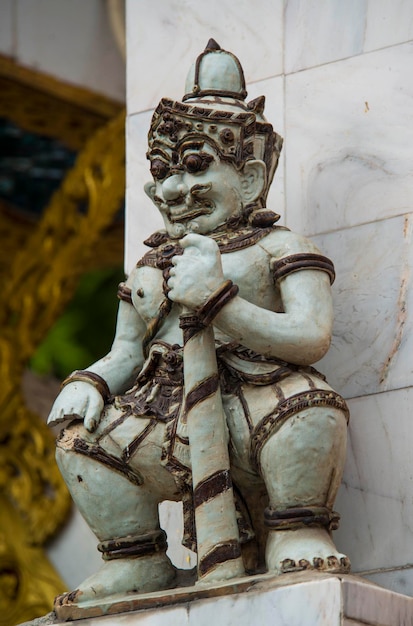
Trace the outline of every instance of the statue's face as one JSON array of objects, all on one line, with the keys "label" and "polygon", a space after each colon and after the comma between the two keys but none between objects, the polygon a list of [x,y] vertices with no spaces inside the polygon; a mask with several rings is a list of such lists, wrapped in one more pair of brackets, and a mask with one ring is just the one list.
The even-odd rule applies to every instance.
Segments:
[{"label": "statue's face", "polygon": [[146,191],[162,214],[168,234],[173,238],[179,238],[190,232],[209,234],[232,217],[240,215],[245,199],[246,176],[243,171],[239,172],[232,164],[221,160],[214,148],[205,141],[191,141],[183,144],[176,152],[168,146],[156,147],[149,154],[153,181],[144,186]]}]

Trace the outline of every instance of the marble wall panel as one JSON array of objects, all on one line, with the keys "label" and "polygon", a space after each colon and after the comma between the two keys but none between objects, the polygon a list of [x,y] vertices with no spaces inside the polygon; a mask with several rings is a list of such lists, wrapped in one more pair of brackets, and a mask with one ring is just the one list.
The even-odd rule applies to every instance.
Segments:
[{"label": "marble wall panel", "polygon": [[413,5],[411,0],[367,0],[367,14],[364,47],[364,51],[374,50],[408,41],[413,39]]},{"label": "marble wall panel", "polygon": [[14,11],[13,0],[2,0],[0,4],[0,53],[8,56],[12,56],[14,52],[14,34],[15,29],[14,24]]},{"label": "marble wall panel", "polygon": [[410,0],[348,0],[344,3],[340,0],[326,0],[321,3],[316,0],[286,0],[285,23],[285,73],[287,74],[350,57],[366,52],[406,42],[413,38],[413,6]]},{"label": "marble wall panel", "polygon": [[294,230],[308,234],[320,233],[407,212],[413,205],[413,170],[411,166],[411,146],[413,142],[413,44],[405,44],[286,76],[286,190],[287,224]]},{"label": "marble wall panel", "polygon": [[156,207],[145,193],[143,188],[145,183],[152,179],[149,169],[149,163],[146,158],[147,144],[147,138],[152,113],[151,111],[129,116],[127,120],[127,150],[126,201],[125,248],[125,269],[128,274],[141,256],[149,250],[142,241],[155,231],[163,227],[163,221]]},{"label": "marble wall panel", "polygon": [[[351,416],[349,431],[347,460],[343,480],[335,506],[342,516],[340,528],[334,535],[338,547],[347,553],[351,560],[353,573],[385,568],[399,568],[413,563],[413,458],[411,452],[411,408],[413,400],[413,388],[409,388],[355,399],[349,401]],[[412,578],[406,580],[404,592],[413,595]]]},{"label": "marble wall panel", "polygon": [[332,344],[328,353],[317,365],[321,371],[328,372],[329,380],[338,391],[348,398],[409,386],[413,381],[413,364],[411,357],[413,346],[413,289],[411,271],[413,266],[412,227],[413,214],[401,216],[319,236],[313,238],[322,251],[335,262],[337,276],[333,288],[335,319]]},{"label": "marble wall panel", "polygon": [[317,580],[275,589],[270,588],[221,598],[215,598],[191,604],[189,610],[189,626],[211,626],[209,624],[247,626],[258,624],[265,626],[302,626],[306,624],[314,626],[341,626],[341,596],[340,583],[338,579]]},{"label": "marble wall panel", "polygon": [[175,566],[181,569],[191,569],[197,565],[197,557],[195,553],[182,545],[183,531],[183,509],[182,502],[164,501],[159,506],[160,525],[167,533],[168,548],[167,555]]},{"label": "marble wall panel", "polygon": [[128,0],[127,7],[128,106],[131,114],[154,107],[162,96],[181,98],[184,94],[185,79],[191,65],[202,51],[212,36],[222,47],[236,54],[243,65],[247,81],[263,79],[281,74],[283,69],[282,35],[283,23],[283,0],[239,0],[235,3],[230,0],[211,0],[206,4],[191,0],[186,0],[184,4],[179,0],[165,0],[161,2]]},{"label": "marble wall panel", "polygon": [[74,84],[79,85],[121,101],[125,98],[125,64],[117,47],[110,26],[106,4],[98,0],[70,0],[16,0],[17,24],[17,62],[50,74]]},{"label": "marble wall panel", "polygon": [[287,74],[340,59],[360,54],[363,49],[368,0],[325,0],[321,2],[314,0],[287,0],[285,16],[285,73]]},{"label": "marble wall panel", "polygon": [[404,568],[391,570],[380,571],[363,574],[363,577],[377,584],[390,590],[404,595],[413,596],[413,567],[408,567],[404,566]]}]

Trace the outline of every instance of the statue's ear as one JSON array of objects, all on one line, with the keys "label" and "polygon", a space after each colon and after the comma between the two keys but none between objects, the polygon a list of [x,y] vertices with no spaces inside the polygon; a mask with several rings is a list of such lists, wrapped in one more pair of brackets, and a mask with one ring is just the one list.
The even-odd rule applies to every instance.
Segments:
[{"label": "statue's ear", "polygon": [[266,166],[264,162],[260,160],[253,160],[245,162],[241,175],[241,188],[244,204],[248,204],[257,200],[262,194],[264,190],[266,182]]},{"label": "statue's ear", "polygon": [[145,192],[151,200],[153,200],[156,192],[156,186],[154,182],[152,181],[150,181],[146,183],[145,182],[144,189]]}]

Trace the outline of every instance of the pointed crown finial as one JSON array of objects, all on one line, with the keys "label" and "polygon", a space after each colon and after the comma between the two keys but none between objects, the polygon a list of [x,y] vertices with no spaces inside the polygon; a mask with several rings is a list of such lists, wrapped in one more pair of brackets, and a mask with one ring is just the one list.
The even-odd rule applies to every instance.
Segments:
[{"label": "pointed crown finial", "polygon": [[245,87],[245,80],[243,71],[240,63],[237,57],[230,52],[223,50],[212,37],[208,42],[204,51],[200,54],[191,68],[187,78],[186,87],[186,91],[183,101],[193,98],[205,96],[216,96],[233,98],[239,100],[245,100],[247,93]]},{"label": "pointed crown finial", "polygon": [[221,50],[221,48],[219,44],[212,38],[210,38],[205,49],[205,51],[212,50]]}]

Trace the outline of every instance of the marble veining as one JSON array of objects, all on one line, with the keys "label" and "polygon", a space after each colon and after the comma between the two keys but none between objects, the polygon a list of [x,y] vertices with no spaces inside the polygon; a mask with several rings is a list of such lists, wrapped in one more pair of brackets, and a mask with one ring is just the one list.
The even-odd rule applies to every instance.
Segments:
[{"label": "marble veining", "polygon": [[411,166],[410,147],[413,141],[413,83],[411,69],[413,54],[413,44],[409,43],[286,76],[286,139],[288,146],[286,161],[286,202],[287,222],[291,228],[312,235],[381,219],[408,212],[413,204],[413,172]]},{"label": "marble veining", "polygon": [[409,386],[413,379],[413,368],[410,356],[413,346],[412,322],[413,298],[410,269],[413,263],[413,250],[411,244],[412,215],[408,214],[319,236],[314,239],[322,250],[335,261],[337,277],[334,287],[335,322],[331,350],[317,365],[321,370],[329,373],[329,381],[347,397],[354,397]]},{"label": "marble veining", "polygon": [[413,8],[410,0],[368,0],[367,7],[367,14],[364,47],[365,52],[397,44],[411,40],[413,37]]},{"label": "marble veining", "polygon": [[316,0],[290,0],[286,1],[285,29],[288,34],[285,45],[285,70],[287,74],[361,53],[363,49],[365,26],[368,0],[348,0],[344,3],[339,0],[330,0],[321,3]]},{"label": "marble veining", "polygon": [[[212,37],[236,54],[243,65],[247,82],[260,80],[281,74],[283,70],[282,58],[283,6],[283,0],[256,0],[253,4],[247,0],[240,0],[235,4],[230,0],[209,0],[207,7],[195,0],[186,1],[184,11],[180,0],[170,0],[161,4],[148,0],[128,3],[127,23],[128,33],[128,103],[130,114],[154,107],[162,96],[181,99],[188,59],[195,58],[201,47]],[[156,45],[152,43],[156,32]]]},{"label": "marble veining", "polygon": [[328,0],[322,3],[312,0],[288,0],[286,4],[285,23],[286,40],[285,45],[285,74],[291,73],[372,51],[406,42],[413,38],[413,12],[410,0],[349,0],[344,3],[339,0]]}]

